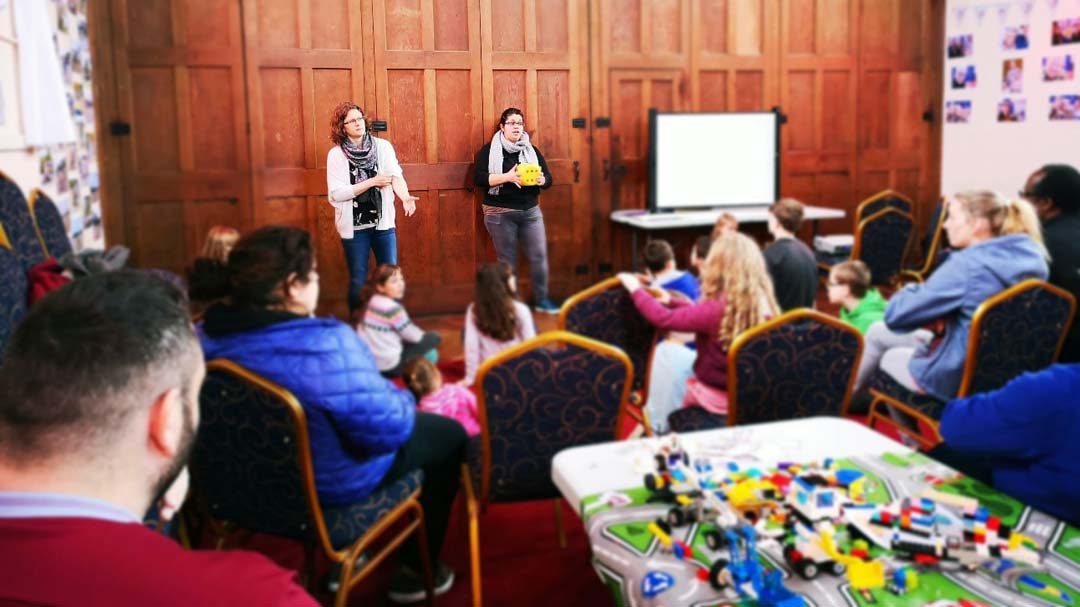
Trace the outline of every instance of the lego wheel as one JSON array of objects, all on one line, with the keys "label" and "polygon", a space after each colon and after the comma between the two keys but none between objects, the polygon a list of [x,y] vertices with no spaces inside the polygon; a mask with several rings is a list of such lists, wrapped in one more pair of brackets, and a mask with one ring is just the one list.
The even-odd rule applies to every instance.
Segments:
[{"label": "lego wheel", "polygon": [[655,460],[657,464],[657,470],[662,472],[667,470],[667,462],[666,457],[662,454],[655,454]]},{"label": "lego wheel", "polygon": [[796,569],[800,576],[807,580],[812,580],[817,577],[820,571],[817,564],[808,559],[804,559],[796,565]]},{"label": "lego wheel", "polygon": [[709,570],[709,580],[710,584],[714,589],[719,590],[726,588],[730,583],[730,574],[727,570],[728,565],[728,561],[721,559],[717,559],[712,565]]},{"label": "lego wheel", "polygon": [[841,576],[845,574],[847,569],[845,564],[836,561],[832,561],[829,565],[829,571],[835,576]]},{"label": "lego wheel", "polygon": [[724,547],[725,543],[724,538],[717,530],[711,530],[704,533],[705,542],[709,549],[714,551],[719,550]]},{"label": "lego wheel", "polygon": [[673,527],[677,527],[683,525],[686,519],[685,514],[679,507],[672,507],[667,514],[667,522]]},{"label": "lego wheel", "polygon": [[657,526],[667,535],[670,536],[672,531],[672,526],[665,520],[659,517],[656,521]]},{"label": "lego wheel", "polygon": [[657,491],[658,487],[658,479],[656,475],[650,473],[644,476],[644,484],[647,489],[652,492]]}]

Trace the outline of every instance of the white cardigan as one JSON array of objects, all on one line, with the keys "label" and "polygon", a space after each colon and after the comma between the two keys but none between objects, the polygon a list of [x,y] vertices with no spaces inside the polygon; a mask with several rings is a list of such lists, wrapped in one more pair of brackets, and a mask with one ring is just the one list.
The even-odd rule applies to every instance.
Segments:
[{"label": "white cardigan", "polygon": [[[326,162],[327,172],[328,201],[335,209],[335,223],[341,239],[353,239],[353,198],[349,162],[340,146],[335,145],[329,150]],[[379,174],[395,177],[403,177],[403,172],[392,146],[387,140],[373,137],[376,148],[377,161]],[[382,207],[376,230],[387,230],[395,227],[395,196],[391,185],[381,187]]]}]

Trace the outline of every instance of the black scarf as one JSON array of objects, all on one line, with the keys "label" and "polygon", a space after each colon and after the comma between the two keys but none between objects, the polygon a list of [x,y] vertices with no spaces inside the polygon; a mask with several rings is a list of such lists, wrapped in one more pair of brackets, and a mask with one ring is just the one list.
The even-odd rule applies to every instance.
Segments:
[{"label": "black scarf", "polygon": [[[378,171],[377,158],[377,148],[371,133],[364,133],[359,146],[350,139],[346,139],[340,146],[350,165],[350,180],[352,184],[359,183],[376,175]],[[381,213],[381,191],[377,188],[372,188],[353,198],[354,212],[354,227],[369,227],[378,223]]]}]

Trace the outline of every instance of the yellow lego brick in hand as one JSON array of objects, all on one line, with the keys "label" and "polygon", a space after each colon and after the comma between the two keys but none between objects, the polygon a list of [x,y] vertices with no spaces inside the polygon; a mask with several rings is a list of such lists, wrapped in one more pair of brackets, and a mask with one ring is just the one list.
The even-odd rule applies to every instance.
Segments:
[{"label": "yellow lego brick in hand", "polygon": [[522,163],[517,165],[517,172],[521,179],[521,186],[534,186],[538,185],[538,181],[541,169],[538,163]]}]

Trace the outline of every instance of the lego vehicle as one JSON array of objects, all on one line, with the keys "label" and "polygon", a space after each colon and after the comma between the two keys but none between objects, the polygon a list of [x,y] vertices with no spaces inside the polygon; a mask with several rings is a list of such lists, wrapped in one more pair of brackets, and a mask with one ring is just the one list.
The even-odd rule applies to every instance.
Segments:
[{"label": "lego vehicle", "polygon": [[789,566],[805,579],[812,580],[818,576],[821,571],[826,571],[835,576],[843,576],[847,568],[845,564],[836,560],[829,556],[822,544],[822,539],[816,531],[797,521],[793,521],[789,526],[789,533],[783,549],[783,556]]},{"label": "lego vehicle", "polygon": [[708,574],[708,580],[715,589],[720,590],[730,586],[734,588],[743,599],[751,598],[744,586],[748,583],[752,588],[757,600],[757,604],[762,607],[805,607],[803,599],[783,586],[781,573],[776,570],[764,571],[757,558],[756,535],[752,526],[744,525],[736,529],[725,530],[726,542],[729,550],[730,560],[718,559],[711,565]]}]

